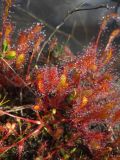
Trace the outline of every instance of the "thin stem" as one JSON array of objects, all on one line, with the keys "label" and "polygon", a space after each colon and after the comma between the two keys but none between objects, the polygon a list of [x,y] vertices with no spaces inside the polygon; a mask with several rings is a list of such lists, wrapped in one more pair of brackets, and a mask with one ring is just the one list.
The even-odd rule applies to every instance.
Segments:
[{"label": "thin stem", "polygon": [[[55,28],[51,25],[47,23],[47,22],[42,19],[40,19],[34,15],[34,14],[29,12],[22,8],[17,6],[14,6],[14,7],[23,12],[32,18],[36,20],[41,23],[42,23],[51,30],[53,31]],[[58,29],[57,32],[57,33],[61,34],[66,37],[69,37],[69,34],[68,34],[63,31]],[[73,39],[76,43],[76,44],[80,45],[80,42],[72,35],[70,35],[71,39]]]},{"label": "thin stem", "polygon": [[4,115],[4,114],[14,118],[16,119],[20,119],[27,122],[39,125],[41,124],[41,122],[36,120],[32,120],[28,118],[21,117],[14,115],[11,114],[5,111],[1,110],[0,109],[0,113]]},{"label": "thin stem", "polygon": [[48,43],[56,33],[64,24],[71,16],[73,13],[80,11],[95,10],[102,8],[107,8],[109,7],[105,4],[101,4],[101,5],[89,8],[76,8],[71,11],[68,11],[68,12],[61,23],[57,26],[56,27],[54,31],[53,31],[49,37],[44,43],[39,53],[38,54],[36,61],[36,65],[38,63],[39,59],[40,56],[43,50]]}]

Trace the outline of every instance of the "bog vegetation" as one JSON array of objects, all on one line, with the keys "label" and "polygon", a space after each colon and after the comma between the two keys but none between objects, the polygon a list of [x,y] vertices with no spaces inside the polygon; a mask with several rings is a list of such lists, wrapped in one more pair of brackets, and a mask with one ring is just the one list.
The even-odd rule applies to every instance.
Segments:
[{"label": "bog vegetation", "polygon": [[[49,41],[47,49],[41,53],[41,49],[46,39],[43,33],[44,25],[40,23],[35,24],[31,27],[17,33],[17,37],[14,41],[13,36],[15,26],[8,17],[10,8],[12,5],[12,0],[4,0],[4,11],[2,17],[2,26],[0,34],[0,88],[1,94],[0,99],[0,160],[12,160],[16,159],[21,160],[29,159],[34,160],[114,160],[120,159],[120,131],[118,126],[120,121],[120,89],[116,82],[119,78],[113,71],[114,55],[116,48],[113,44],[114,40],[120,36],[120,28],[117,28],[110,33],[106,46],[99,50],[99,44],[103,33],[106,28],[107,24],[111,19],[118,20],[119,16],[116,14],[110,14],[104,17],[101,23],[99,34],[95,41],[90,43],[81,56],[75,56],[66,45],[60,45],[57,40],[57,38],[54,38]],[[39,58],[38,64],[35,60]]]}]

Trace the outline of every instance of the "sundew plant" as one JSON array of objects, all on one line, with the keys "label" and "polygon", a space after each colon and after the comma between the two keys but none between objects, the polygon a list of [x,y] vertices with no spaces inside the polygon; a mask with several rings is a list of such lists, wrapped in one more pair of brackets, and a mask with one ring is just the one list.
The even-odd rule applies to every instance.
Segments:
[{"label": "sundew plant", "polygon": [[118,54],[117,45],[113,42],[120,37],[120,29],[119,27],[111,31],[108,38],[102,48],[99,47],[103,34],[105,35],[106,25],[112,20],[118,21],[120,18],[117,14],[110,14],[105,16],[102,21],[100,26],[100,30],[95,40],[91,42],[81,55],[74,55],[67,45],[61,45],[55,37],[49,40],[47,49],[44,52],[43,47],[46,42],[46,38],[44,34],[44,24],[39,23],[31,25],[31,27],[16,33],[16,38],[14,41],[13,34],[15,29],[15,25],[8,17],[10,8],[13,4],[12,0],[4,0],[2,18],[2,26],[0,32],[0,160],[83,160],[120,160],[120,131],[119,127],[120,121],[120,87],[118,83],[119,77],[114,71],[114,64],[116,60],[116,54]]}]

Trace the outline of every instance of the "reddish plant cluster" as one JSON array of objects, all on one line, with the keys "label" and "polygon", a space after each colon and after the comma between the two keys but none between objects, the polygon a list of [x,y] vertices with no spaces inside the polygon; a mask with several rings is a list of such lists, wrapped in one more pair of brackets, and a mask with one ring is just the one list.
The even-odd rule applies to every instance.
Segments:
[{"label": "reddish plant cluster", "polygon": [[[26,80],[24,81],[28,80],[30,69],[31,71],[31,64],[34,59],[40,48],[40,45],[44,39],[44,36],[41,31],[43,27],[43,25],[41,24],[36,24],[32,26],[32,27],[18,33],[18,36],[15,43],[13,41],[12,36],[15,28],[13,24],[10,20],[7,19],[9,7],[12,5],[12,1],[5,1],[5,12],[3,15],[3,19],[2,32],[0,32],[1,52],[0,54],[1,58],[0,68],[1,68],[0,74],[1,76],[0,83],[4,86],[10,86],[21,87],[25,85],[22,79]],[[15,75],[15,72],[19,72],[19,77],[17,73]],[[14,72],[13,70],[12,68],[14,68]]]},{"label": "reddish plant cluster", "polygon": [[[11,1],[6,0],[5,11],[3,18],[3,27],[0,36],[1,44],[0,75],[0,80],[1,88],[6,89],[10,87],[22,88],[26,88],[30,91],[37,93],[34,104],[35,105],[29,104],[28,107],[20,106],[23,111],[20,111],[19,106],[15,107],[11,110],[5,107],[5,99],[1,100],[0,107],[0,154],[1,159],[9,159],[10,154],[12,154],[14,159],[26,159],[30,159],[29,154],[33,159],[40,160],[38,159],[49,160],[68,160],[74,159],[76,160],[93,159],[97,160],[106,159],[110,160],[114,159],[119,159],[119,147],[120,143],[119,132],[115,131],[116,124],[118,124],[120,120],[120,112],[119,108],[120,96],[120,92],[115,83],[116,77],[112,72],[110,63],[112,60],[114,50],[112,44],[115,38],[120,35],[120,29],[117,29],[112,32],[108,40],[106,47],[102,49],[102,53],[98,56],[98,45],[102,32],[111,16],[108,16],[104,19],[96,42],[90,44],[82,56],[77,56],[73,55],[69,48],[65,46],[63,50],[64,54],[62,65],[54,65],[50,63],[47,65],[33,68],[35,69],[31,73],[31,68],[35,66],[35,59],[40,49],[41,43],[44,39],[44,37],[41,33],[43,26],[40,24],[35,25],[29,29],[19,33],[16,44],[12,45],[11,37],[13,26],[11,22],[9,22],[7,18],[8,14],[8,10],[11,5]],[[57,44],[58,42],[54,39],[49,45],[48,51],[49,55],[56,51]],[[117,18],[117,15],[112,16],[112,18]],[[17,148],[18,157],[15,153]]]}]

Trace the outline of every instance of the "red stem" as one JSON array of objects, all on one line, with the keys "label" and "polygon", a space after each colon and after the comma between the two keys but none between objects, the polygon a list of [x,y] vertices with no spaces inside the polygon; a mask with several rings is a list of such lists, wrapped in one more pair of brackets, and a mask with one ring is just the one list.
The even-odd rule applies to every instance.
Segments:
[{"label": "red stem", "polygon": [[28,122],[39,125],[41,124],[41,122],[36,120],[32,120],[27,118],[16,116],[6,112],[7,111],[4,111],[0,110],[0,113],[7,115],[14,118],[23,120],[27,122]]}]

